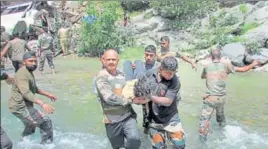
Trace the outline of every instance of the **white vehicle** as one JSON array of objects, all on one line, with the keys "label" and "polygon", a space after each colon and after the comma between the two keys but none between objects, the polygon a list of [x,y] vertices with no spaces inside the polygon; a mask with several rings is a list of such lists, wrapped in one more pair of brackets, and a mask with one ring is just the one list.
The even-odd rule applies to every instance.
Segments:
[{"label": "white vehicle", "polygon": [[27,29],[29,29],[29,25],[34,24],[34,17],[37,12],[38,12],[36,9],[37,3],[35,2],[31,2],[31,1],[29,2],[25,2],[18,4],[14,4],[10,6],[1,7],[1,26],[3,26],[5,27],[7,32],[11,34],[14,28],[14,27],[18,21],[25,21],[27,25]]}]

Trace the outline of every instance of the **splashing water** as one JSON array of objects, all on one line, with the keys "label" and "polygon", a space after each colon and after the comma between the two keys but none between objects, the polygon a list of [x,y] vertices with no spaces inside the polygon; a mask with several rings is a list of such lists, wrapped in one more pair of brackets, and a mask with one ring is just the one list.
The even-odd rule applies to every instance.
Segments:
[{"label": "splashing water", "polygon": [[54,137],[54,143],[47,145],[42,145],[39,143],[40,141],[39,137],[31,138],[33,137],[27,137],[23,139],[23,141],[18,142],[20,143],[15,144],[15,149],[90,149],[105,149],[109,148],[109,142],[106,138],[105,136],[99,136],[85,133],[65,132],[58,131],[54,131],[55,136]]}]

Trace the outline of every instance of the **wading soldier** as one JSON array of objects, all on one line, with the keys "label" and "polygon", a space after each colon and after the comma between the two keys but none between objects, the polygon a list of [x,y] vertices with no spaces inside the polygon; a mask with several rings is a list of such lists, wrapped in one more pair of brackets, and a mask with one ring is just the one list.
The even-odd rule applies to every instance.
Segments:
[{"label": "wading soldier", "polygon": [[49,143],[53,141],[53,133],[52,122],[49,117],[46,116],[38,110],[34,108],[34,104],[38,104],[44,111],[44,112],[48,114],[53,113],[54,109],[52,106],[44,102],[36,97],[35,94],[43,95],[54,101],[58,98],[57,97],[37,87],[33,73],[37,67],[37,62],[36,53],[32,51],[28,51],[23,56],[23,60],[24,66],[19,69],[16,73],[14,78],[16,83],[12,87],[11,93],[11,97],[9,100],[9,109],[11,113],[21,120],[25,127],[24,132],[23,130],[22,137],[24,137],[33,134],[35,131],[36,127],[40,127],[41,141],[42,144]]},{"label": "wading soldier", "polygon": [[40,35],[38,37],[38,42],[40,58],[39,70],[42,76],[43,74],[43,73],[45,61],[47,59],[49,67],[50,67],[51,71],[52,74],[56,74],[55,73],[54,69],[53,56],[55,53],[53,46],[53,39],[51,35],[47,33],[47,29],[46,31],[43,29],[39,29]]},{"label": "wading soldier", "polygon": [[[100,71],[96,79],[96,86],[98,94],[100,99],[104,114],[104,120],[106,131],[107,137],[108,137],[113,149],[118,149],[124,147],[127,149],[139,149],[141,143],[140,138],[139,132],[136,119],[136,114],[133,109],[131,105],[132,100],[123,98],[121,94],[122,94],[122,90],[126,82],[125,78],[122,72],[117,69],[119,58],[118,53],[114,50],[110,49],[105,51],[103,57],[104,69],[100,70]],[[126,145],[124,142],[124,137],[126,140]]]},{"label": "wading soldier", "polygon": [[[13,144],[12,142],[3,129],[1,125],[1,145],[0,143],[1,149],[12,149]],[[6,73],[1,69],[1,74],[0,79],[3,80],[7,80],[5,81],[9,84],[14,84],[14,79],[12,78]]]},{"label": "wading soldier", "polygon": [[[156,91],[150,95],[145,98],[150,99],[149,106],[149,119],[150,123],[149,128],[150,135],[152,139],[154,149],[162,149],[166,148],[166,142],[165,137],[169,138],[173,145],[175,149],[185,149],[185,137],[181,122],[179,116],[177,106],[177,95],[180,89],[180,82],[176,74],[175,75],[178,65],[176,58],[172,56],[166,57],[162,60],[159,68],[151,70],[146,73],[146,77],[150,83],[149,84],[154,87]],[[144,100],[140,100],[140,103],[136,101],[134,103],[144,104]]]},{"label": "wading soldier", "polygon": [[238,72],[245,72],[251,69],[259,63],[255,61],[251,64],[247,66],[241,67],[234,67],[229,60],[222,58],[221,57],[221,53],[219,49],[215,49],[211,51],[211,57],[212,59],[208,61],[205,65],[204,63],[204,68],[201,77],[202,79],[206,79],[206,83],[207,89],[206,94],[203,98],[203,106],[201,110],[199,129],[200,140],[202,141],[206,141],[208,133],[209,133],[210,125],[210,120],[213,114],[216,113],[216,120],[220,127],[225,127],[226,123],[224,112],[224,108],[226,101],[226,83],[228,75],[228,74]]}]

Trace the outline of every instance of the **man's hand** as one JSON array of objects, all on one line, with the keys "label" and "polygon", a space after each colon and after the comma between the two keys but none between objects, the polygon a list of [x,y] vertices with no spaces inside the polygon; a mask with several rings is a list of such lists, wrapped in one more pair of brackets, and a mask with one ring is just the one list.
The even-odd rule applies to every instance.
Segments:
[{"label": "man's hand", "polygon": [[134,64],[132,64],[132,69],[135,69],[136,67],[136,65]]},{"label": "man's hand", "polygon": [[143,97],[135,97],[132,101],[133,103],[138,105],[145,104],[149,102],[150,101],[145,99],[147,98]]},{"label": "man's hand", "polygon": [[44,111],[44,113],[48,114],[52,114],[54,111],[55,110],[51,105],[44,103],[45,104],[41,104],[43,105],[41,106]]},{"label": "man's hand", "polygon": [[192,65],[192,69],[196,69],[194,70],[197,71],[197,67],[196,67],[195,63],[190,64]]},{"label": "man's hand", "polygon": [[8,75],[7,79],[6,80],[7,84],[9,84],[10,85],[15,83],[14,77],[13,79],[12,77]]},{"label": "man's hand", "polygon": [[257,60],[254,60],[252,63],[253,66],[256,66],[260,64]]},{"label": "man's hand", "polygon": [[53,100],[53,102],[57,100],[57,97],[56,96],[52,94],[48,94],[47,97],[51,99],[52,102]]}]

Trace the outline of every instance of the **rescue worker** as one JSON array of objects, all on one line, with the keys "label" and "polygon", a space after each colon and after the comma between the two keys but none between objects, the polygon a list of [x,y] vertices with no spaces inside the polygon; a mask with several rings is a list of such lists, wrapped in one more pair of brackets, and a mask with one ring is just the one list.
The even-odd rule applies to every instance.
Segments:
[{"label": "rescue worker", "polygon": [[145,57],[145,63],[140,60],[135,60],[135,61],[133,64],[130,60],[126,60],[123,65],[123,72],[124,72],[126,76],[126,80],[131,80],[136,79],[140,76],[144,75],[146,71],[150,70],[151,69],[159,67],[160,63],[157,61],[156,60],[156,50],[155,46],[151,45],[149,45],[145,47],[144,55]]},{"label": "rescue worker", "polygon": [[[166,148],[166,137],[169,138],[175,149],[185,149],[185,136],[180,119],[178,112],[177,101],[177,95],[180,89],[181,85],[177,75],[176,76],[176,71],[178,67],[178,63],[175,57],[169,56],[163,59],[159,68],[150,70],[146,74],[146,78],[150,81],[150,85],[155,87],[157,91],[146,97],[145,98],[150,100],[149,105],[149,122],[150,120],[149,130],[153,145],[153,149],[161,149]],[[140,102],[134,101],[138,104],[143,104],[148,100],[140,100]]]},{"label": "rescue worker", "polygon": [[174,56],[179,58],[190,64],[191,64],[192,68],[196,70],[197,69],[195,64],[186,56],[182,54],[182,53],[178,51],[176,52],[170,51],[170,40],[168,36],[164,36],[162,37],[161,37],[160,41],[161,49],[157,51],[157,61],[160,61],[164,58],[168,56]]},{"label": "rescue worker", "polygon": [[[123,70],[127,81],[139,78],[140,77],[145,74],[149,70],[158,68],[160,65],[161,64],[157,61],[156,60],[156,47],[152,45],[149,45],[145,47],[144,55],[145,57],[145,63],[140,60],[135,60],[135,62],[134,63],[130,62],[132,61],[126,60],[123,65]],[[148,132],[148,124],[149,124],[147,120],[148,112],[148,106],[149,105],[145,104],[143,106],[143,121],[144,133],[147,134]]]},{"label": "rescue worker", "polygon": [[[117,51],[111,49],[107,49],[104,53],[103,57],[104,69],[100,70],[100,71],[96,79],[96,86],[103,110],[104,116],[104,120],[106,131],[107,136],[110,142],[113,149],[118,149],[124,147],[127,149],[139,149],[141,143],[140,136],[137,124],[136,118],[136,114],[131,105],[132,100],[126,99],[121,96],[122,90],[126,82],[125,78],[122,72],[117,69],[119,58]],[[126,139],[126,144],[124,143],[124,139]]]},{"label": "rescue worker", "polygon": [[201,113],[199,127],[199,132],[200,140],[202,141],[206,141],[208,133],[209,133],[210,125],[210,120],[212,116],[216,113],[216,120],[219,125],[220,129],[226,125],[226,121],[224,113],[224,109],[227,98],[226,95],[226,83],[228,75],[228,74],[238,72],[245,72],[251,69],[259,63],[255,61],[251,64],[247,66],[241,67],[236,67],[231,64],[230,60],[229,60],[222,58],[221,52],[220,49],[215,49],[211,51],[211,60],[207,61],[204,65],[203,71],[201,77],[202,79],[206,79],[206,85],[207,89],[206,94],[203,98],[203,106],[201,110]]},{"label": "rescue worker", "polygon": [[55,74],[53,58],[53,55],[55,55],[55,52],[53,46],[53,37],[49,34],[47,33],[47,29],[46,31],[43,29],[39,29],[39,33],[40,35],[38,37],[38,48],[40,57],[39,70],[41,75],[43,75],[43,73],[45,61],[47,59],[49,67],[50,67],[52,75],[53,74]]},{"label": "rescue worker", "polygon": [[[9,137],[7,135],[2,127],[1,125],[1,145],[0,143],[1,149],[12,149],[13,144]],[[7,80],[5,81],[9,84],[14,84],[14,79],[9,75],[2,70],[1,71],[1,80]]]},{"label": "rescue worker", "polygon": [[15,72],[19,71],[18,70],[23,64],[22,58],[24,53],[26,52],[26,50],[30,51],[30,49],[27,44],[27,43],[23,38],[25,34],[26,33],[19,34],[17,33],[13,35],[13,38],[15,39],[10,40],[1,52],[1,58],[7,54],[8,54],[12,62],[14,69],[15,67]]},{"label": "rescue worker", "polygon": [[69,28],[68,28],[64,26],[63,26],[58,30],[59,40],[60,38],[60,43],[63,54],[63,56],[66,56],[67,55],[69,50],[68,47],[68,42],[69,32]]},{"label": "rescue worker", "polygon": [[45,113],[49,114],[53,113],[54,109],[52,106],[44,102],[34,94],[39,94],[45,96],[53,101],[57,100],[57,97],[45,91],[38,87],[37,87],[33,73],[37,67],[37,62],[36,53],[32,51],[28,51],[23,56],[23,60],[24,66],[19,69],[15,74],[15,83],[12,87],[11,92],[11,96],[8,102],[9,107],[9,111],[14,115],[21,120],[25,127],[24,132],[23,130],[22,137],[24,137],[33,134],[35,131],[36,127],[40,127],[41,141],[42,144],[49,143],[53,141],[53,131],[52,122],[50,118],[46,116],[40,111],[34,108],[34,103],[38,105],[43,109]]}]

